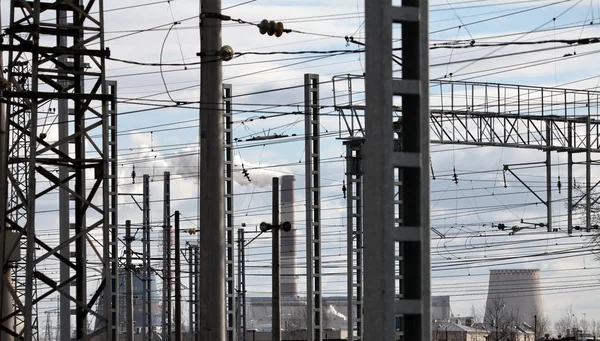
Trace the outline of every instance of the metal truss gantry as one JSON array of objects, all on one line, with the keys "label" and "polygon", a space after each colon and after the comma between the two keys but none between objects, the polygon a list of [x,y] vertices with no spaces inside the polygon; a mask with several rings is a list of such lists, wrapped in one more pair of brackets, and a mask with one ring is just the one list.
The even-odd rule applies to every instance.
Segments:
[{"label": "metal truss gantry", "polygon": [[[430,81],[431,107],[429,116],[431,143],[446,144],[501,147],[539,150],[546,153],[546,198],[531,189],[507,164],[503,170],[511,173],[547,207],[547,232],[555,231],[552,216],[552,191],[553,185],[551,152],[567,153],[568,233],[573,233],[573,208],[585,206],[585,227],[591,227],[590,210],[599,197],[588,196],[600,183],[592,184],[591,177],[593,164],[592,153],[600,153],[600,92],[593,91],[505,84],[450,81]],[[364,77],[354,75],[334,76],[335,106],[340,115],[340,126],[345,125],[347,133],[340,133],[341,138],[354,138],[364,135],[364,106],[361,102],[363,97],[353,89],[359,89]],[[585,164],[585,187],[582,196],[573,199],[573,168],[581,163]],[[394,106],[393,111],[399,118],[403,110],[402,106]],[[347,92],[339,90],[339,82],[348,83]],[[573,160],[573,155],[582,155],[580,163]]]},{"label": "metal truss gantry", "polygon": [[307,262],[306,266],[307,274],[307,340],[321,341],[323,339],[322,318],[324,311],[322,307],[321,242],[320,167],[320,111],[319,76],[315,74],[305,74],[304,78],[305,120],[305,185],[306,207],[306,252]]},{"label": "metal truss gantry", "polygon": [[[59,294],[70,307],[71,315],[60,323],[75,322],[74,337],[78,340],[100,339],[116,340],[118,330],[117,271],[117,244],[116,141],[116,121],[114,97],[105,78],[105,59],[109,54],[104,45],[103,1],[35,1],[28,2],[16,1],[10,3],[10,19],[0,51],[7,52],[6,71],[7,88],[3,93],[8,115],[5,129],[9,136],[8,176],[10,196],[4,224],[0,226],[3,237],[16,231],[19,242],[10,244],[5,237],[3,247],[10,250],[23,246],[17,272],[24,274],[24,280],[12,283],[2,278],[2,286],[9,287],[10,297],[4,297],[14,302],[14,312],[0,316],[0,320],[16,319],[19,325],[12,330],[2,329],[19,340],[37,340],[38,330],[36,306]],[[53,205],[59,208],[59,200],[52,200],[51,195],[68,192],[69,208],[73,214],[68,223],[55,225],[49,221],[36,222],[36,209],[51,210]],[[66,100],[68,104],[68,119],[52,124],[49,118],[53,100]],[[100,274],[99,285],[88,286],[87,271],[91,264]],[[107,302],[101,311],[95,311],[96,304],[101,294]],[[59,276],[49,270],[58,265],[68,276]],[[58,125],[62,132],[56,139],[53,129]],[[82,88],[84,76],[90,87]],[[3,269],[8,266],[7,259],[2,258]],[[55,236],[69,236],[59,241]]]},{"label": "metal truss gantry", "polygon": [[[403,0],[399,6],[394,6],[390,0],[365,1],[366,53],[366,104],[364,158],[364,214],[363,254],[364,262],[364,340],[430,340],[430,326],[429,157],[428,10],[428,0]],[[401,56],[402,70],[400,78],[392,79],[392,38],[402,40]],[[394,140],[394,133],[400,133],[393,124],[394,104],[397,100],[402,104],[401,133],[397,144]],[[393,37],[394,23],[401,27],[401,37]],[[394,194],[399,188],[398,199]]]},{"label": "metal truss gantry", "polygon": [[236,338],[236,325],[235,260],[234,208],[234,186],[233,173],[234,169],[233,152],[233,137],[232,84],[223,84],[223,115],[224,147],[225,151],[224,160],[224,211],[225,215],[224,220],[225,224],[224,228],[226,248],[225,265],[225,282],[226,286],[225,290],[226,298],[225,307],[227,316],[226,323],[226,329],[227,341],[234,341]]}]

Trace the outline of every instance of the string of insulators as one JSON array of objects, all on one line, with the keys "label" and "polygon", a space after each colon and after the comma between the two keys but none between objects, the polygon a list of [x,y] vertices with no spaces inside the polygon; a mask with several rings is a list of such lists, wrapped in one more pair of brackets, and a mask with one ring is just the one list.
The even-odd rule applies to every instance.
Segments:
[{"label": "string of insulators", "polygon": [[267,34],[270,36],[276,35],[274,36],[279,37],[285,32],[290,30],[285,30],[283,23],[279,22],[271,21],[264,19],[257,25],[261,34]]},{"label": "string of insulators", "polygon": [[133,169],[131,173],[132,181],[133,184],[135,184],[136,173],[135,170],[135,165],[133,165]]},{"label": "string of insulators", "polygon": [[342,186],[343,198],[346,199],[346,194],[347,190],[346,185],[344,180]]},{"label": "string of insulators", "polygon": [[560,176],[558,176],[558,180],[557,185],[559,194],[561,193],[561,189],[562,185],[561,183]]}]

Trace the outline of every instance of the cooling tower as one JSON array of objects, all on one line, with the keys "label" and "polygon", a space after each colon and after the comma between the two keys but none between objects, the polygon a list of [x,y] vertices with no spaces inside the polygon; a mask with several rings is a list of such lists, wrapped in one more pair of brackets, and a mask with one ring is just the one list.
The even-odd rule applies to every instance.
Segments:
[{"label": "cooling tower", "polygon": [[280,214],[280,222],[289,221],[292,225],[292,230],[288,232],[280,231],[281,244],[280,248],[281,282],[281,297],[285,298],[298,297],[298,292],[297,286],[298,278],[297,270],[296,237],[296,230],[294,215],[294,207],[295,199],[294,188],[295,177],[292,175],[284,175],[281,177]]},{"label": "cooling tower", "polygon": [[512,316],[534,327],[534,315],[544,316],[540,278],[540,270],[536,269],[517,269],[515,270],[508,269],[504,270],[490,270],[489,286],[484,320],[486,324],[493,325],[494,316]]}]

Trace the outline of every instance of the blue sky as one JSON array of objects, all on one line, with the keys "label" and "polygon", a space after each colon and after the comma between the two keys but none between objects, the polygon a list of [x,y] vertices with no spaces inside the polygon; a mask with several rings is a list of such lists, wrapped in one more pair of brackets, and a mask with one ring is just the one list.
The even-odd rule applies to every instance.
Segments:
[{"label": "blue sky", "polygon": [[[535,204],[535,198],[507,175],[508,188],[503,188],[502,165],[545,160],[543,152],[490,148],[472,148],[433,145],[432,164],[437,178],[431,182],[432,225],[449,238],[432,241],[433,293],[450,294],[454,314],[469,315],[471,304],[481,308],[484,302],[488,269],[501,267],[542,268],[543,287],[561,279],[582,275],[592,283],[600,265],[584,253],[544,261],[545,257],[527,258],[538,248],[551,252],[585,243],[585,238],[543,233],[540,229],[510,237],[493,230],[490,225],[500,221],[543,220],[545,208]],[[163,68],[164,84],[158,68],[135,66],[109,61],[106,79],[118,80],[120,102],[119,109],[122,191],[141,191],[141,174],[154,173],[152,200],[162,198],[162,172],[169,169],[173,174],[173,208],[195,222],[197,186],[191,175],[197,162],[193,157],[173,158],[177,153],[193,152],[198,137],[198,109],[177,108],[132,112],[152,106],[125,103],[128,99],[136,103],[169,104],[165,85],[175,101],[198,101],[200,72],[197,66]],[[431,1],[430,26],[431,36],[431,43],[473,39],[478,43],[571,39],[600,36],[600,3],[596,1],[489,1]],[[595,45],[563,48],[558,44],[467,49],[431,50],[431,78],[548,86],[555,86],[587,78],[589,80],[568,84],[573,89],[597,88],[599,81]],[[256,23],[265,18],[281,21],[289,28],[309,34],[290,33],[278,38],[260,35],[256,27],[224,22],[223,41],[237,52],[252,52],[357,49],[356,45],[346,45],[345,35],[364,41],[364,7],[362,1],[274,1],[259,0],[225,11],[232,17]],[[224,64],[224,81],[233,84],[234,110],[263,110],[269,114],[302,110],[304,73],[317,73],[323,82],[342,74],[364,72],[364,54],[347,54],[312,61],[304,55],[242,56]],[[337,273],[345,271],[345,204],[340,185],[344,177],[343,146],[339,140],[325,137],[322,142],[323,175],[324,249],[330,261],[328,272]],[[198,1],[178,0],[132,9],[106,12],[106,39],[117,38],[130,32],[188,18],[198,14]],[[304,188],[304,141],[295,140],[286,143],[265,145],[242,143],[235,156],[249,168],[277,164],[275,171],[296,175],[296,188]],[[114,58],[157,63],[169,24],[159,29],[107,41]],[[192,18],[174,27],[165,40],[162,63],[192,63],[198,61],[199,44],[198,21]],[[236,224],[254,225],[269,218],[270,188],[250,185],[241,181],[236,186]],[[554,320],[571,305],[576,313],[600,320],[600,310],[587,295],[598,295],[598,286],[569,294],[564,283],[556,295],[552,290],[544,291],[545,312]],[[248,122],[242,121],[259,114],[235,112],[235,136],[242,138],[264,135],[264,131],[303,135],[304,127],[301,117],[291,115]],[[332,106],[332,84],[322,84],[321,92],[323,108],[322,132],[337,132],[339,123]],[[270,272],[265,256],[270,240],[260,237],[249,248],[249,258],[260,267],[249,270],[249,275]],[[544,168],[525,170],[519,174],[544,196]],[[326,276],[325,294],[344,295],[345,276]],[[253,276],[249,278],[251,295],[268,293],[270,280],[264,276]],[[456,61],[542,48],[547,51],[486,60],[470,64]],[[304,250],[303,189],[295,194],[298,201],[299,250]],[[142,215],[130,200],[126,199],[119,216],[139,223]],[[525,256],[524,261],[470,262],[468,257],[479,258],[503,258],[512,254]],[[555,221],[564,229],[565,204],[558,203],[554,208]],[[512,65],[546,59],[546,64],[506,72]],[[156,201],[152,208],[153,221],[160,221],[162,204]],[[266,179],[274,174],[250,169],[250,177]],[[460,265],[447,272],[441,267],[448,258]],[[123,7],[120,1],[106,0],[106,9]],[[524,247],[507,249],[502,243],[516,240]],[[295,86],[288,90],[249,95],[258,91]],[[354,101],[360,101],[364,87],[357,83]],[[565,163],[566,156],[553,153],[553,163]],[[134,164],[138,177],[134,186],[129,177]],[[553,169],[566,182],[566,167]],[[2,3],[3,25],[8,22],[6,3]],[[454,168],[459,175],[458,185],[450,181]],[[224,9],[242,1],[223,1]],[[566,194],[555,189],[554,197],[564,199]],[[475,24],[469,23],[500,16],[504,17]],[[582,168],[576,168],[576,177],[582,179]],[[143,1],[129,1],[126,5],[143,4]],[[562,57],[575,51],[577,58]],[[448,291],[448,285],[454,285],[456,290]],[[184,228],[194,226],[186,220]],[[486,70],[500,68],[500,72]]]}]

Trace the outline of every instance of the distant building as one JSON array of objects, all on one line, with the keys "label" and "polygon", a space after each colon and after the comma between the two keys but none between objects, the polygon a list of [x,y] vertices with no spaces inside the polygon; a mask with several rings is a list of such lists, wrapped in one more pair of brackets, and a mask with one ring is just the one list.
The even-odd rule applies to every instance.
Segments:
[{"label": "distant building", "polygon": [[[141,328],[146,327],[146,320],[143,314],[143,300],[144,284],[146,281],[145,273],[139,268],[135,268],[132,273],[133,295],[134,329],[135,333],[140,333]],[[161,293],[157,288],[156,275],[152,274],[150,277],[151,295],[151,311],[152,325],[154,330],[162,325],[161,318]],[[125,282],[127,277],[124,267],[119,270],[119,318],[121,325],[121,331],[126,331],[125,321],[126,301],[126,287]],[[104,298],[100,296],[97,309],[102,311]],[[103,325],[98,321],[96,324],[96,330]]]},{"label": "distant building", "polygon": [[431,316],[432,320],[448,320],[451,316],[450,300],[450,296],[434,296],[430,298],[432,303],[431,310]]},{"label": "distant building", "polygon": [[486,341],[489,333],[487,330],[480,328],[476,328],[452,322],[433,322],[432,327],[432,341]]}]

